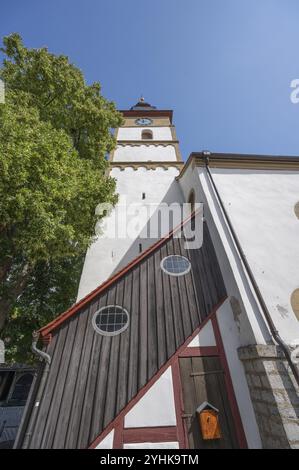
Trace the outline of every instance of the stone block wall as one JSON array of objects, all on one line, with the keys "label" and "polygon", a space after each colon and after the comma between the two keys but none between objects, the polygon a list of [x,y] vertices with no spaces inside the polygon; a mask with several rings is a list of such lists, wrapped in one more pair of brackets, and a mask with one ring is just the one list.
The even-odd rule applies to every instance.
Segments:
[{"label": "stone block wall", "polygon": [[264,449],[286,449],[288,448],[299,449],[299,390],[292,373],[282,351],[279,347],[272,345],[252,345],[238,349],[239,357],[243,363],[254,409]]}]

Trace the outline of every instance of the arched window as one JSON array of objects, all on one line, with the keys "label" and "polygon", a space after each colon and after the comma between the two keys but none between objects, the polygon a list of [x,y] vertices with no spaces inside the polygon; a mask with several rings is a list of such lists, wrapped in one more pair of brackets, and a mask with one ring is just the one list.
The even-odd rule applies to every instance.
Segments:
[{"label": "arched window", "polygon": [[153,135],[152,131],[147,129],[148,130],[143,130],[142,133],[142,140],[151,140],[153,139]]}]

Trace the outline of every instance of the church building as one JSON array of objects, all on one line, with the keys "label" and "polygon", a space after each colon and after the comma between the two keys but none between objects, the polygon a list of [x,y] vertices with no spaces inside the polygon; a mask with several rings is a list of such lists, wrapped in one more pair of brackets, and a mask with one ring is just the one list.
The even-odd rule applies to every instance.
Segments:
[{"label": "church building", "polygon": [[[109,157],[109,173],[116,179],[119,202],[104,218],[97,238],[87,252],[75,305],[38,332],[43,345],[42,350],[33,345],[40,357],[40,366],[34,380],[14,448],[51,449],[240,449],[299,448],[299,157],[225,154],[206,151],[192,153],[185,163],[182,159],[171,110],[158,109],[141,99],[132,109],[121,111],[125,122],[116,132],[117,146]],[[180,218],[173,216],[169,227],[163,208],[182,208],[186,202],[190,210]],[[197,227],[201,232],[201,243],[190,243],[190,232],[197,239]]]}]

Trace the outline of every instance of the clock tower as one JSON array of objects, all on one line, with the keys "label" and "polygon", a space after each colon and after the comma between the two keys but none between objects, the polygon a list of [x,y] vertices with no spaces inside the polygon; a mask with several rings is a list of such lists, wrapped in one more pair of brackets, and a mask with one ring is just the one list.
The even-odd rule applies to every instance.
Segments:
[{"label": "clock tower", "polygon": [[[148,103],[142,98],[130,109],[121,111],[124,118],[124,125],[116,130],[117,147],[109,155],[110,175],[116,179],[116,190],[119,196],[119,202],[109,215],[105,218],[102,232],[87,252],[79,287],[78,300],[82,298],[126,265],[157,240],[148,235],[147,228],[152,208],[160,204],[183,203],[183,197],[178,183],[175,179],[183,165],[175,129],[172,110],[160,110]],[[131,217],[136,213],[136,225]]]}]

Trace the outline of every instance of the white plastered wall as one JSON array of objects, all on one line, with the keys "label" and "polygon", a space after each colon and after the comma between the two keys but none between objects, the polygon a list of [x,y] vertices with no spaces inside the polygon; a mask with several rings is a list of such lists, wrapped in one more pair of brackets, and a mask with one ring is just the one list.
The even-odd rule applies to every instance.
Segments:
[{"label": "white plastered wall", "polygon": [[188,347],[212,347],[216,346],[216,342],[212,324],[210,320],[203,328],[204,329],[200,330],[199,334],[194,337],[192,341],[188,344]]},{"label": "white plastered wall", "polygon": [[[194,189],[196,202],[204,203],[204,216],[208,226],[229,298],[224,307],[217,312],[217,316],[220,326],[222,337],[231,375],[236,398],[248,444],[250,448],[261,448],[261,442],[247,383],[242,364],[238,357],[238,348],[245,345],[259,343],[266,344],[270,337],[264,321],[248,283],[248,279],[244,273],[241,263],[224,222],[222,215],[207,179],[206,170],[202,168],[192,168],[190,164],[183,176],[179,181],[185,200],[188,200],[191,190]],[[229,304],[232,299],[236,299],[240,306],[240,312],[234,314]],[[226,328],[222,327],[224,322]]]},{"label": "white plastered wall", "polygon": [[116,162],[146,162],[150,161],[159,162],[176,161],[176,153],[175,148],[172,144],[166,145],[145,145],[139,144],[137,145],[133,145],[117,146],[114,154],[113,161]]},{"label": "white plastered wall", "polygon": [[239,359],[237,350],[238,350],[240,344],[238,327],[235,321],[231,306],[229,299],[227,299],[218,310],[216,313],[228,364],[236,398],[237,400],[242,422],[249,449],[261,449],[262,445],[256,420],[247,383],[247,381],[241,361]]},{"label": "white plastered wall", "polygon": [[113,448],[114,430],[114,428],[95,448],[96,449],[111,449]]},{"label": "white plastered wall", "polygon": [[[117,183],[116,191],[121,195],[120,202],[104,222],[112,227],[116,219],[120,221],[117,227],[115,238],[107,235],[108,231],[104,232],[91,246],[87,252],[80,282],[77,301],[82,298],[97,287],[114,273],[118,271],[139,255],[139,244],[141,243],[143,251],[155,242],[157,238],[144,238],[143,233],[150,217],[150,212],[147,208],[163,202],[170,203],[174,201],[182,202],[183,198],[180,187],[175,178],[180,171],[172,166],[167,169],[160,167],[150,170],[140,167],[136,170],[131,167],[126,167],[125,169],[113,168],[110,175],[116,179]],[[144,206],[143,219],[139,214],[136,233],[136,238],[128,236],[122,230],[127,225],[121,221],[126,220],[126,210],[124,202],[128,205],[138,203],[140,212]],[[130,213],[127,219],[132,220]],[[141,199],[145,192],[145,200]],[[140,234],[137,228],[140,227]],[[151,221],[155,220],[152,216]]]},{"label": "white plastered wall", "polygon": [[299,323],[292,309],[290,301],[292,292],[299,287],[299,221],[294,212],[294,206],[299,200],[299,172],[294,172],[271,170],[255,170],[213,169],[211,171],[216,184],[255,277],[276,326],[281,336],[286,342],[299,341]]},{"label": "white plastered wall", "polygon": [[149,127],[151,128],[146,127],[142,128],[138,127],[125,127],[119,128],[117,138],[119,140],[142,140],[142,131],[151,130],[153,136],[153,140],[173,140],[171,130],[167,125],[163,127]]},{"label": "white plastered wall", "polygon": [[169,367],[138,402],[128,413],[125,417],[124,424],[125,428],[135,428],[167,426],[176,426],[176,413],[175,408],[172,375],[171,367]]}]

